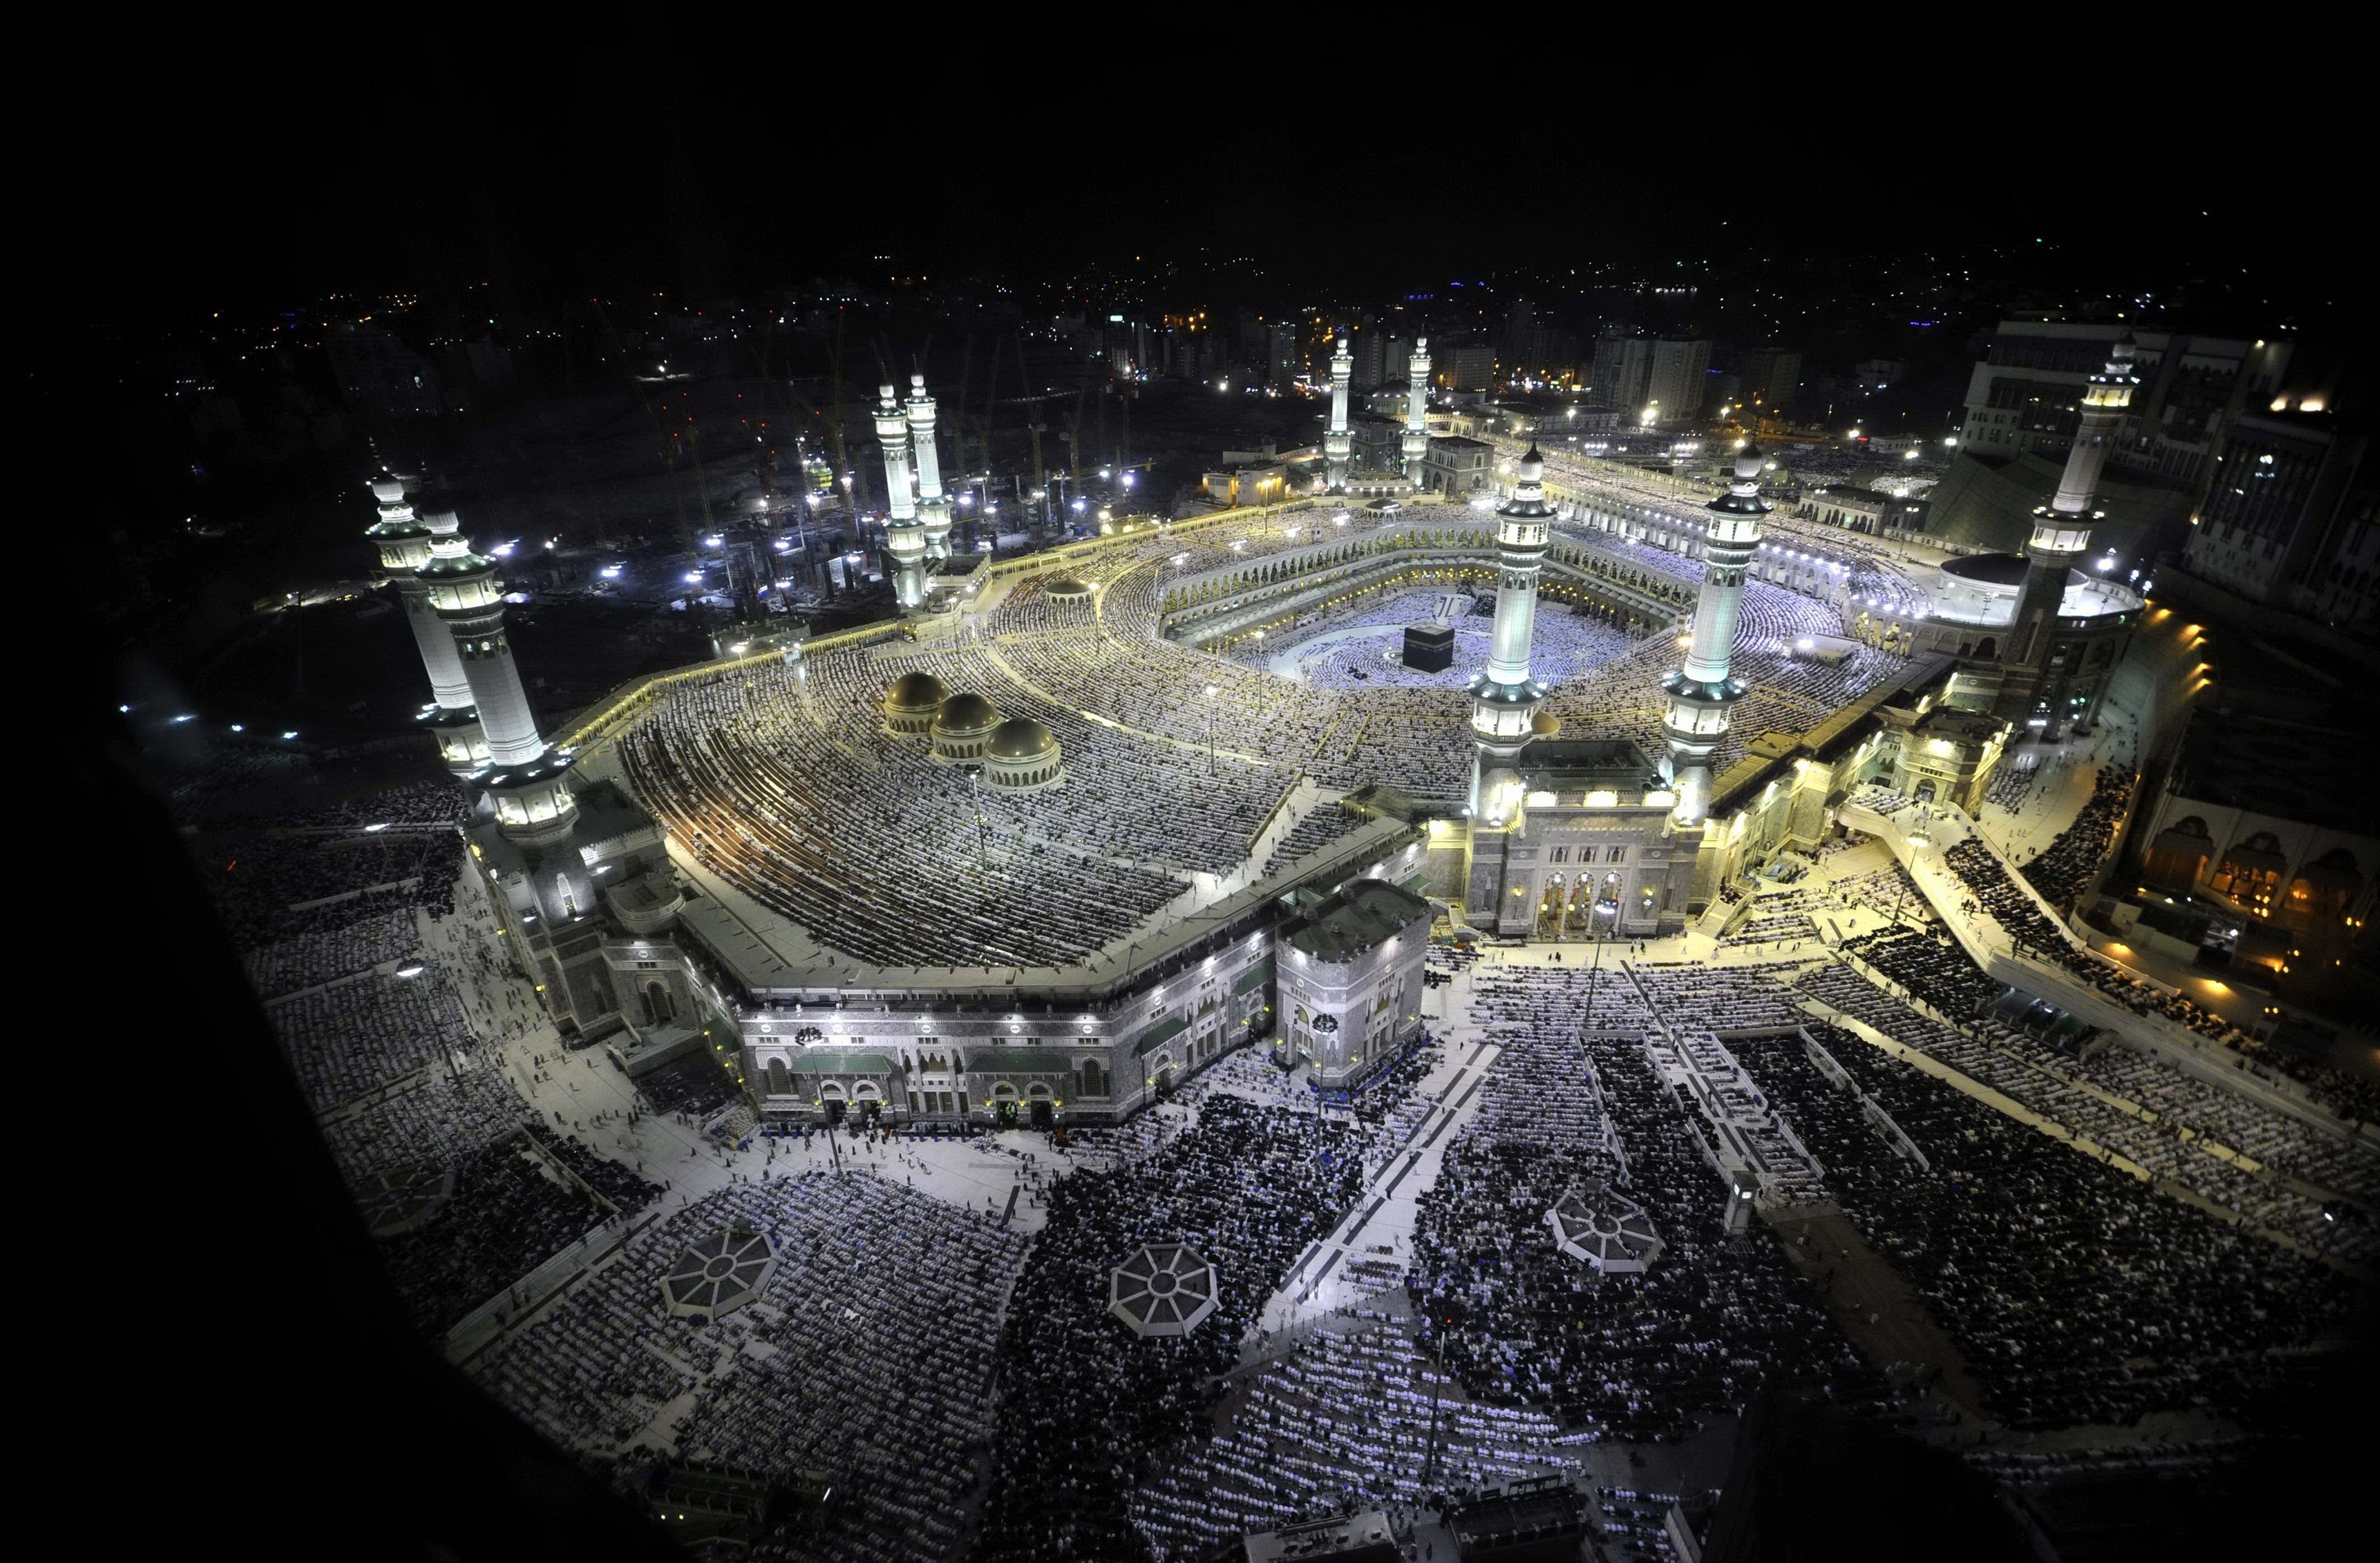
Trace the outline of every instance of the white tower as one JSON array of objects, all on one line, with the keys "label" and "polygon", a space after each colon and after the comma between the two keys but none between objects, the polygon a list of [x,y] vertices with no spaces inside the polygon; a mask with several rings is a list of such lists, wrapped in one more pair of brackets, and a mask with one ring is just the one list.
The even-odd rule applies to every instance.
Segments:
[{"label": "white tower", "polygon": [[567,782],[570,757],[545,745],[526,696],[505,631],[503,589],[493,560],[473,553],[457,537],[419,570],[438,615],[449,632],[476,704],[486,743],[488,765],[472,779],[490,794],[499,826],[507,836],[528,845],[564,839],[577,819],[577,806]]},{"label": "white tower", "polygon": [[1549,544],[1549,526],[1555,513],[1543,497],[1543,461],[1534,442],[1519,465],[1519,480],[1512,499],[1500,508],[1497,541],[1500,571],[1491,648],[1487,672],[1471,684],[1474,769],[1471,794],[1472,813],[1493,824],[1509,816],[1517,800],[1504,795],[1510,787],[1497,772],[1508,769],[1533,736],[1535,715],[1548,692],[1529,677],[1529,657],[1540,567]]},{"label": "white tower", "polygon": [[1706,575],[1698,597],[1688,646],[1682,668],[1668,674],[1662,684],[1668,701],[1664,722],[1670,767],[1676,798],[1672,818],[1681,825],[1699,825],[1707,811],[1712,762],[1730,724],[1731,707],[1748,692],[1748,684],[1729,674],[1731,649],[1747,569],[1762,538],[1762,520],[1771,507],[1758,496],[1763,453],[1749,444],[1737,456],[1730,491],[1709,503],[1706,555]]},{"label": "white tower", "polygon": [[917,468],[918,490],[918,513],[923,530],[926,558],[938,560],[949,558],[950,505],[942,491],[936,438],[937,405],[927,393],[923,373],[912,373],[906,412],[911,448]]},{"label": "white tower", "polygon": [[2028,567],[2002,656],[2004,669],[1997,712],[2007,720],[2022,722],[2055,721],[2034,710],[2035,699],[2049,656],[2057,617],[2071,569],[2089,551],[2095,491],[2107,456],[2139,382],[2133,371],[2136,345],[2129,333],[2114,345],[2101,373],[2091,377],[2079,407],[2079,424],[2057,492],[2048,503],[2036,507],[2026,553]]},{"label": "white tower", "polygon": [[1417,489],[1422,486],[1422,468],[1428,446],[1427,418],[1427,384],[1431,365],[1427,337],[1416,337],[1409,360],[1409,395],[1405,429],[1401,439],[1403,476]]},{"label": "white tower", "polygon": [[1342,333],[1337,337],[1334,354],[1330,361],[1331,387],[1330,419],[1324,443],[1326,466],[1326,492],[1332,494],[1347,493],[1352,454],[1352,435],[1349,425],[1349,405],[1353,361],[1348,337]]},{"label": "white tower", "polygon": [[433,729],[443,761],[457,777],[471,775],[488,761],[488,750],[479,726],[472,693],[453,638],[432,604],[429,588],[418,572],[432,559],[439,535],[435,525],[417,515],[397,479],[385,476],[370,484],[379,505],[380,520],[366,532],[379,550],[381,562],[397,588],[406,616],[431,682],[434,701],[421,711],[420,720]]},{"label": "white tower", "polygon": [[918,521],[911,480],[907,422],[895,399],[894,387],[889,383],[880,386],[880,406],[874,418],[884,462],[889,505],[888,551],[894,564],[896,597],[902,609],[915,609],[922,606],[926,543],[924,528]]}]

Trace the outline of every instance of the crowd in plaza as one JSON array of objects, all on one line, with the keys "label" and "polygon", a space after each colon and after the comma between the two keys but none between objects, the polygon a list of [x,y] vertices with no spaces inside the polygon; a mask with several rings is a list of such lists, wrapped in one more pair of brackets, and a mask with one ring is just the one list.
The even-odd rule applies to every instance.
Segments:
[{"label": "crowd in plaza", "polygon": [[[1487,969],[1474,975],[1474,1018],[1501,1051],[1490,1074],[1489,1097],[1450,1151],[1437,1184],[1421,1199],[1411,1287],[1430,1346],[1475,1395],[1500,1404],[1535,1405],[1604,1439],[1678,1439],[1709,1413],[1742,1407],[1771,1373],[1824,1384],[1854,1398],[1873,1391],[1872,1377],[1773,1244],[1732,1240],[1723,1229],[1724,1188],[1706,1162],[1693,1129],[1648,1061],[1643,1044],[1654,1018],[1623,973],[1530,965]],[[1609,1181],[1645,1209],[1665,1248],[1647,1272],[1603,1277],[1552,1243],[1544,1218],[1564,1193],[1588,1179]]]},{"label": "crowd in plaza", "polygon": [[[821,1517],[805,1517],[763,1547],[775,1555],[868,1563],[951,1555],[966,1524],[963,1503],[976,1484],[988,1409],[986,1368],[1026,1242],[990,1214],[954,1206],[871,1174],[807,1171],[722,1187],[648,1227],[535,1322],[504,1339],[471,1365],[474,1377],[525,1420],[565,1447],[627,1465],[657,1455],[704,1461],[768,1480],[827,1472],[839,1497]],[[750,1302],[715,1319],[670,1313],[660,1286],[691,1242],[740,1221],[766,1238],[778,1261]]]},{"label": "crowd in plaza", "polygon": [[[1195,1121],[1139,1160],[1104,1171],[1078,1171],[1057,1181],[1049,1193],[1047,1218],[1014,1291],[997,1354],[1000,1387],[992,1485],[976,1556],[986,1563],[1059,1557],[1132,1557],[1142,1551],[1124,1496],[1161,1452],[1209,1425],[1209,1380],[1233,1366],[1240,1340],[1301,1252],[1340,1220],[1360,1186],[1365,1131],[1216,1090],[1197,1098]],[[1147,1243],[1186,1242],[1216,1268],[1219,1300],[1215,1312],[1186,1337],[1142,1339],[1107,1311],[1110,1272]]]},{"label": "crowd in plaza", "polygon": [[[2005,988],[1979,971],[1955,943],[1895,927],[1847,940],[1844,952],[1908,999],[1906,1003],[1848,963],[1816,967],[1799,979],[1799,990],[2000,1093],[2086,1141],[2311,1251],[2362,1260],[2380,1251],[2366,1223],[2337,1221],[2301,1183],[2364,1201],[2380,1193],[2380,1151],[2330,1133],[2120,1043],[2073,1050],[1996,1013]],[[2251,1171],[2227,1152],[2246,1156],[2260,1170]],[[1920,1003],[1941,1020],[1918,1012]]]},{"label": "crowd in plaza", "polygon": [[2231,1048],[2243,1070],[2252,1061],[2300,1083],[2329,1109],[2348,1119],[2380,1122],[2380,1085],[2366,1078],[2276,1047],[2246,1035],[2222,1015],[2197,1003],[2180,992],[2086,954],[2007,873],[1983,842],[1970,838],[1946,851],[1943,860],[1971,893],[1965,910],[1985,914],[2004,930],[2020,950],[2059,967],[2138,1015],[2158,1016]]},{"label": "crowd in plaza", "polygon": [[1988,1412],[2013,1428],[2129,1424],[2146,1412],[2196,1407],[2236,1412],[2272,1371],[2266,1354],[2308,1346],[2341,1323],[2353,1285],[2347,1278],[2237,1230],[1841,1033],[1812,1028],[1835,1059],[1914,1143],[1931,1165],[1922,1170],[1896,1155],[1864,1115],[1851,1110],[1794,1046],[1769,1044],[1751,1055],[1754,1068],[1827,1169],[1830,1193],[1869,1242],[1919,1293],[1983,1387]]},{"label": "crowd in plaza", "polygon": [[2070,915],[2081,897],[2095,884],[2098,871],[2113,849],[2116,836],[2131,806],[2135,777],[2130,769],[2109,765],[2097,768],[2091,794],[2071,823],[2022,866],[2023,877],[2050,904]]}]

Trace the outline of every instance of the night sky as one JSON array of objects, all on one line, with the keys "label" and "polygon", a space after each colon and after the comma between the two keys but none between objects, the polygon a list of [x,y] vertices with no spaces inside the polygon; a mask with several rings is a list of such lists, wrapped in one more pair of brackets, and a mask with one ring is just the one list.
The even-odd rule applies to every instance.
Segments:
[{"label": "night sky", "polygon": [[[1477,84],[1408,87],[1410,69],[1314,68],[1224,43],[1148,60],[1067,40],[1029,73],[977,60],[920,65],[917,100],[900,102],[868,65],[900,30],[887,18],[868,47],[707,38],[698,51],[671,37],[557,38],[516,54],[442,39],[276,65],[227,57],[117,96],[130,115],[159,115],[145,150],[107,167],[103,198],[67,236],[92,241],[79,274],[113,309],[268,308],[336,290],[442,292],[486,282],[498,308],[541,309],[590,291],[659,288],[697,299],[884,268],[1053,280],[1143,257],[1196,265],[1254,257],[1230,273],[1247,285],[1356,297],[1458,276],[1602,261],[1646,268],[1776,244],[1856,270],[1881,252],[1985,252],[2038,240],[2050,274],[2129,287],[2225,275],[2301,314],[2336,309],[2345,289],[2344,236],[2356,218],[2321,147],[2327,103],[2293,108],[2290,136],[2275,139],[2144,74],[2105,94],[2063,68],[2060,92],[2026,104],[2022,53],[1904,59],[1896,70],[1779,61],[1766,88],[1755,59],[1678,60],[1667,87],[1630,58],[1579,59],[1556,91],[1502,107],[1491,60]],[[1396,145],[1405,103],[1424,103],[1420,151]]]}]

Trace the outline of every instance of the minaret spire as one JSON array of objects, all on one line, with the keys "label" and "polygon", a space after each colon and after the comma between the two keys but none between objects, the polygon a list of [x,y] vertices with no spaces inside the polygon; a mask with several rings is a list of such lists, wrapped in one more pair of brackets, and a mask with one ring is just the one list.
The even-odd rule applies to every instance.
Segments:
[{"label": "minaret spire", "polygon": [[916,497],[912,491],[907,419],[895,400],[894,387],[887,382],[880,386],[880,405],[874,419],[883,458],[889,503],[888,550],[894,565],[896,599],[903,609],[916,609],[923,604],[925,530],[917,518]]},{"label": "minaret spire", "polygon": [[1427,415],[1428,380],[1432,365],[1426,336],[1418,336],[1408,359],[1409,391],[1406,423],[1401,442],[1404,478],[1416,489],[1422,487],[1422,469],[1428,447]]},{"label": "minaret spire", "polygon": [[1347,493],[1352,454],[1352,435],[1349,425],[1349,399],[1353,363],[1348,336],[1342,332],[1337,335],[1335,351],[1330,361],[1331,394],[1330,420],[1324,442],[1326,470],[1326,492],[1335,495]]},{"label": "minaret spire", "polygon": [[1550,543],[1549,527],[1554,513],[1542,495],[1543,461],[1534,442],[1521,461],[1514,497],[1500,508],[1497,539],[1500,571],[1490,656],[1486,672],[1471,686],[1474,765],[1470,801],[1473,813],[1493,823],[1508,816],[1513,804],[1496,784],[1495,770],[1511,766],[1534,735],[1534,718],[1548,691],[1530,678],[1529,663],[1535,606],[1541,563]]},{"label": "minaret spire", "polygon": [[487,746],[480,734],[471,690],[454,639],[431,602],[429,587],[418,572],[431,562],[445,538],[433,519],[419,516],[407,497],[403,480],[385,475],[370,485],[379,506],[380,519],[366,534],[378,548],[382,563],[396,588],[431,685],[433,703],[420,713],[421,720],[434,727],[443,760],[457,777],[469,776],[488,761]]},{"label": "minaret spire", "polygon": [[1732,644],[1748,566],[1762,539],[1762,520],[1772,507],[1758,495],[1765,457],[1755,446],[1748,444],[1737,454],[1730,489],[1706,507],[1706,576],[1698,597],[1686,654],[1680,668],[1662,681],[1668,702],[1664,723],[1671,780],[1676,797],[1672,818],[1682,826],[1701,823],[1707,810],[1713,760],[1730,724],[1731,709],[1749,691],[1747,683],[1730,674]]},{"label": "minaret spire", "polygon": [[2033,531],[2026,549],[2028,567],[2002,653],[2003,670],[1996,713],[2044,735],[2060,721],[2058,714],[2039,709],[2036,697],[2049,656],[2057,617],[2071,568],[2089,551],[2095,491],[2108,452],[2139,382],[2133,371],[2137,346],[2129,332],[2113,345],[2101,373],[2092,376],[2080,403],[2078,426],[2058,489],[2051,500],[2034,510]]},{"label": "minaret spire", "polygon": [[508,836],[528,844],[541,844],[565,837],[577,818],[577,805],[565,779],[571,757],[546,745],[522,684],[505,630],[505,610],[495,561],[472,551],[458,536],[442,539],[440,549],[419,571],[439,617],[450,634],[477,708],[489,763],[471,779],[490,794],[500,828]]},{"label": "minaret spire", "polygon": [[943,559],[949,557],[950,505],[942,491],[936,438],[937,404],[927,393],[924,374],[913,372],[905,408],[912,453],[916,465],[918,483],[918,509],[927,559]]}]

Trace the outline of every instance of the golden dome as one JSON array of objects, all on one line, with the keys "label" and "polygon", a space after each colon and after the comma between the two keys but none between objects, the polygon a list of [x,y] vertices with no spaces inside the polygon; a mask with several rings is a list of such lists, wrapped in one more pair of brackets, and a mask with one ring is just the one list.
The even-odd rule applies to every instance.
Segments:
[{"label": "golden dome", "polygon": [[1534,735],[1542,738],[1551,738],[1559,734],[1561,729],[1561,720],[1550,713],[1541,712],[1532,718],[1531,729]]}]

